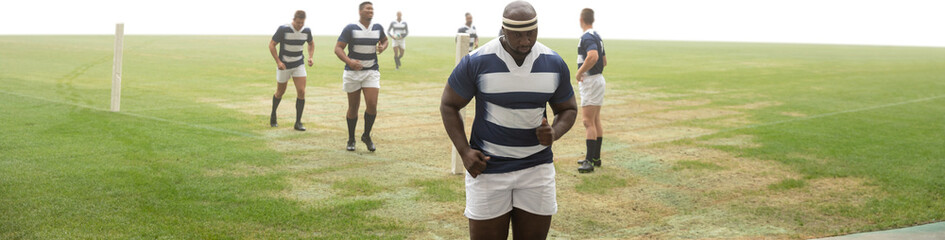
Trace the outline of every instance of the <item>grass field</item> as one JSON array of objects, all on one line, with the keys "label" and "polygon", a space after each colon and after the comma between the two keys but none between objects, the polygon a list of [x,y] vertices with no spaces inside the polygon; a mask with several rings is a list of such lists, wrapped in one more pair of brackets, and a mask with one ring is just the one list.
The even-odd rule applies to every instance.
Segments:
[{"label": "grass field", "polygon": [[[316,66],[308,69],[307,107],[303,119],[309,132],[292,131],[295,92],[289,90],[279,110],[282,128],[271,128],[267,125],[275,68],[266,46],[268,36],[126,36],[121,113],[108,110],[113,38],[109,36],[0,36],[0,217],[0,239],[94,238],[99,239],[156,238],[465,238],[463,177],[448,174],[450,146],[438,113],[439,96],[454,62],[452,38],[410,38],[404,68],[394,72],[391,51],[381,54],[382,88],[374,138],[379,151],[370,154],[361,144],[355,153],[345,152],[344,94],[340,89],[341,64],[330,50],[336,37],[316,37]],[[602,113],[605,134],[604,165],[592,174],[577,174],[575,160],[583,157],[584,131],[579,123],[555,145],[559,212],[553,219],[551,238],[808,238],[908,226],[945,220],[945,67],[945,48],[640,41],[608,41],[607,93]],[[571,64],[575,61],[576,39],[540,39]]]}]

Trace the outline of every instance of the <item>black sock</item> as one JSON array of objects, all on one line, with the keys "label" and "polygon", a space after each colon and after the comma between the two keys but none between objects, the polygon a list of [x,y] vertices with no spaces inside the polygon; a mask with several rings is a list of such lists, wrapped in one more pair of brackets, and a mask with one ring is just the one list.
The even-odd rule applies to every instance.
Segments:
[{"label": "black sock", "polygon": [[276,116],[277,109],[279,104],[280,104],[281,100],[281,98],[277,98],[274,96],[273,95],[272,104],[272,110],[271,114],[272,116]]},{"label": "black sock", "polygon": [[296,110],[297,114],[296,117],[296,123],[301,122],[301,118],[304,108],[305,100],[303,99],[297,99],[296,104]]},{"label": "black sock", "polygon": [[351,119],[346,118],[347,122],[348,131],[349,141],[354,141],[354,134],[358,119],[357,118]]},{"label": "black sock", "polygon": [[372,115],[365,112],[364,115],[365,123],[364,132],[362,136],[362,137],[365,136],[370,137],[370,134],[374,123],[376,118],[376,114]]},{"label": "black sock", "polygon": [[596,144],[594,143],[597,141],[588,139],[586,141],[587,152],[586,150],[586,155],[585,159],[589,160],[594,159],[594,152]]},{"label": "black sock", "polygon": [[601,157],[601,153],[602,141],[602,137],[598,137],[596,141],[596,153],[595,157],[598,159],[602,158]]}]

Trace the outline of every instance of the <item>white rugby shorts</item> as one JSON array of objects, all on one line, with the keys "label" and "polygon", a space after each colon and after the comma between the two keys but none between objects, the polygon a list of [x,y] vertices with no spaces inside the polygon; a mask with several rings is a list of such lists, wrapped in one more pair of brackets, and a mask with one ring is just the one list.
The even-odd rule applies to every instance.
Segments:
[{"label": "white rugby shorts", "polygon": [[343,90],[348,93],[356,91],[362,88],[380,88],[380,74],[378,70],[363,70],[357,71],[349,70],[345,70],[343,74]]},{"label": "white rugby shorts", "polygon": [[392,47],[399,47],[405,50],[406,48],[406,46],[405,39],[392,39]]},{"label": "white rugby shorts", "polygon": [[300,65],[294,68],[290,68],[283,70],[278,70],[277,68],[277,72],[276,79],[278,83],[287,83],[287,82],[290,78],[297,77],[306,77],[307,75],[307,71],[306,73],[304,62],[303,65]]},{"label": "white rugby shorts", "polygon": [[512,172],[492,174],[481,174],[474,178],[467,172],[465,177],[466,195],[466,206],[464,214],[467,218],[474,220],[487,220],[496,218],[512,211],[513,207],[538,215],[547,216],[554,215],[557,211],[555,175],[556,173],[552,162]]},{"label": "white rugby shorts", "polygon": [[606,82],[602,74],[596,74],[594,75],[585,75],[583,82],[578,82],[581,99],[581,107],[588,106],[602,106],[606,84]]}]

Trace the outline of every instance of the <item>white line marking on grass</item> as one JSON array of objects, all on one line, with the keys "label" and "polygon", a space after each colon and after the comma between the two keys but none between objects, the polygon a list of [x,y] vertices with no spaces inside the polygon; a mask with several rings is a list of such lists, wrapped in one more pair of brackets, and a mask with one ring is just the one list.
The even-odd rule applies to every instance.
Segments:
[{"label": "white line marking on grass", "polygon": [[[827,113],[804,117],[777,121],[750,125],[739,127],[724,129],[713,132],[689,135],[680,137],[671,138],[648,142],[619,146],[608,149],[603,149],[602,152],[608,152],[626,149],[626,148],[646,146],[656,144],[672,142],[685,139],[690,139],[727,132],[777,125],[781,124],[814,119],[844,114],[871,110],[902,105],[928,101],[943,98],[945,98],[945,95],[936,96],[880,105],[872,106],[849,110]],[[584,156],[586,154],[570,154],[566,155],[556,156],[556,158],[571,158]]]}]

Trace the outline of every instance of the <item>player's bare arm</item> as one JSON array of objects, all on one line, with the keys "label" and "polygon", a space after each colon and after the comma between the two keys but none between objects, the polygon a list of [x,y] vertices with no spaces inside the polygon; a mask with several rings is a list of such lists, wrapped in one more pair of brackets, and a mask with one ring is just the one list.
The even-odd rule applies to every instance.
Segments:
[{"label": "player's bare arm", "polygon": [[310,67],[314,65],[313,56],[315,48],[314,47],[314,41],[312,40],[307,42],[308,46],[307,45],[308,53],[308,66],[310,66]]},{"label": "player's bare arm", "polygon": [[572,97],[564,102],[550,104],[555,117],[552,125],[551,125],[554,142],[563,136],[571,129],[575,122],[577,113],[577,106],[575,97]]},{"label": "player's bare arm", "polygon": [[334,52],[339,59],[352,69],[358,71],[362,69],[363,67],[360,63],[359,61],[351,59],[344,53],[344,49],[347,45],[347,43],[338,41],[340,42],[337,42],[335,47]]},{"label": "player's bare arm", "polygon": [[599,58],[598,51],[596,50],[588,50],[583,64],[577,71],[575,77],[578,82],[583,82],[584,77],[585,73],[595,66]]},{"label": "player's bare arm", "polygon": [[449,86],[447,85],[444,90],[441,100],[440,110],[443,123],[446,130],[451,141],[456,148],[463,161],[464,166],[471,176],[475,178],[485,170],[487,162],[490,158],[486,156],[480,151],[473,149],[469,146],[468,139],[465,133],[464,126],[459,110],[467,105],[471,99],[464,99]]},{"label": "player's bare arm", "polygon": [[386,37],[382,37],[379,42],[377,48],[377,54],[381,54],[382,52],[388,48],[389,42],[387,37],[385,36]]},{"label": "player's bare arm", "polygon": [[277,65],[277,69],[281,70],[285,70],[287,68],[286,67],[283,62],[279,59],[277,51],[275,47],[278,43],[272,40],[270,40],[269,47],[270,52]]}]

